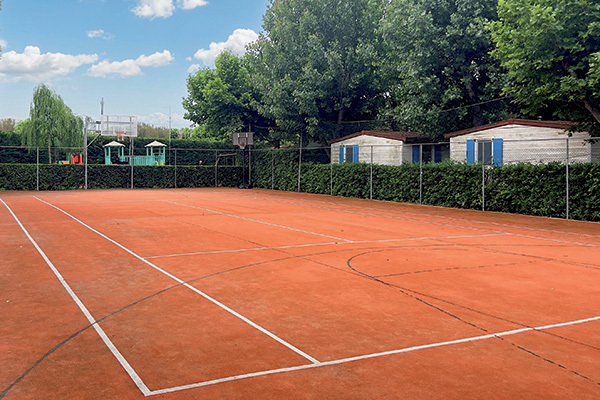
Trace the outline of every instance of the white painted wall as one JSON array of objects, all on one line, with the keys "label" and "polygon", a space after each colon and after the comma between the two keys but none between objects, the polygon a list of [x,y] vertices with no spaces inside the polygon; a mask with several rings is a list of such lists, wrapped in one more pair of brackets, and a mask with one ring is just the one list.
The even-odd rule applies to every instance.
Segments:
[{"label": "white painted wall", "polygon": [[402,141],[372,136],[366,135],[362,135],[334,143],[331,150],[332,158],[332,163],[339,163],[339,152],[340,146],[346,146],[359,145],[359,162],[371,163],[371,150],[373,153],[373,163],[387,165],[400,165],[405,161],[410,162],[412,159],[411,146],[405,146]]},{"label": "white painted wall", "polygon": [[566,140],[569,139],[569,153],[571,162],[599,162],[600,148],[600,143],[592,145],[584,140],[590,137],[587,133],[577,132],[569,136],[563,129],[526,126],[524,125],[512,124],[450,138],[450,158],[461,162],[466,160],[466,139],[489,140],[496,138],[503,139],[503,165],[521,162],[541,163],[556,162],[565,162],[566,156]]}]

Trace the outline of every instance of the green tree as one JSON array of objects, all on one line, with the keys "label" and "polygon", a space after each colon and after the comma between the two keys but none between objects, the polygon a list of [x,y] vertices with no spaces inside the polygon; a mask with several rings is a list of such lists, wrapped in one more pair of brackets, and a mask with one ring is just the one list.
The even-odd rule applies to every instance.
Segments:
[{"label": "green tree", "polygon": [[215,69],[202,69],[195,74],[189,76],[187,82],[188,96],[183,99],[183,107],[187,112],[184,117],[199,126],[198,133],[201,137],[219,139],[230,139],[232,133],[237,131],[244,130],[250,125],[266,123],[254,108],[257,96],[257,91],[253,88],[249,73],[244,60],[228,52],[222,52],[215,61]]},{"label": "green tree", "polygon": [[396,129],[427,132],[436,138],[449,131],[476,126],[506,118],[505,102],[492,102],[500,97],[505,75],[502,71],[498,61],[490,57],[489,53],[493,47],[490,32],[485,29],[489,22],[497,19],[496,8],[497,0],[391,0],[387,6],[381,27],[387,47],[386,65],[391,69],[389,73],[395,76],[399,81],[390,92],[388,105],[382,115],[393,122]]},{"label": "green tree", "polygon": [[596,136],[600,136],[600,1],[593,0],[500,0],[498,6],[499,20],[491,24],[490,28],[496,48],[492,53],[509,72],[510,80],[505,89],[506,93],[512,95],[528,115],[549,115],[553,117],[581,122],[583,128],[588,130]]},{"label": "green tree", "polygon": [[22,128],[22,144],[26,146],[37,147],[47,146],[48,150],[49,163],[52,163],[52,148],[63,147],[74,147],[82,145],[83,135],[83,122],[82,118],[75,116],[69,107],[67,107],[60,96],[43,84],[39,84],[34,90],[32,103],[30,107],[29,121]]},{"label": "green tree", "polygon": [[156,127],[147,123],[139,122],[137,126],[138,137],[143,138],[154,138],[158,139],[160,138],[165,139],[169,139],[169,129],[164,127]]},{"label": "green tree", "polygon": [[385,0],[272,0],[264,16],[263,33],[251,47],[248,56],[251,60],[253,82],[262,95],[257,109],[264,115],[274,120],[280,133],[294,135],[306,133],[311,140],[326,142],[343,134],[344,122],[373,118],[376,114],[376,105],[382,93],[378,64],[380,40],[377,28]]},{"label": "green tree", "polygon": [[0,132],[14,132],[16,124],[15,120],[11,118],[3,118],[5,119],[0,119]]}]

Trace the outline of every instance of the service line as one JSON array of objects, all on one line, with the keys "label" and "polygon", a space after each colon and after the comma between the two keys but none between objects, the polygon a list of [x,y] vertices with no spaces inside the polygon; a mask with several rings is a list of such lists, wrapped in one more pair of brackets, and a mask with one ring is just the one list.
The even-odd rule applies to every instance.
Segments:
[{"label": "service line", "polygon": [[591,322],[596,321],[600,321],[600,316],[561,323],[536,327],[525,328],[460,339],[410,347],[382,352],[363,355],[317,363],[263,371],[233,376],[186,385],[152,391],[149,395],[156,395],[180,391],[234,381],[256,377],[323,367],[344,364],[362,360],[375,358],[423,350],[460,344],[519,334],[526,332],[539,331]]}]

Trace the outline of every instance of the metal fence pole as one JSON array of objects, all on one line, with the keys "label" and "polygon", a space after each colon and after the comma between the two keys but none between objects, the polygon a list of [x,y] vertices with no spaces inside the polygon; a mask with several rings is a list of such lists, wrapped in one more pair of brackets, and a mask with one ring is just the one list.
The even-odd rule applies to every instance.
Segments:
[{"label": "metal fence pole", "polygon": [[36,191],[39,191],[39,163],[40,165],[39,158],[39,147],[37,147],[36,150]]},{"label": "metal fence pole", "polygon": [[371,144],[370,149],[371,149],[370,160],[370,200],[374,199],[373,198],[373,147]]},{"label": "metal fence pole", "polygon": [[567,137],[566,142],[566,219],[570,219],[570,188],[569,183],[570,185],[570,180],[569,161],[570,163],[569,156],[569,140]]},{"label": "metal fence pole", "polygon": [[274,177],[275,173],[274,164],[274,150],[271,149],[270,151],[271,153],[272,168],[271,184],[271,190],[274,190]]},{"label": "metal fence pole", "polygon": [[485,163],[483,159],[482,162],[482,211],[485,211]]},{"label": "metal fence pole", "polygon": [[218,187],[218,160],[219,162],[218,155],[218,150],[215,150],[215,175],[214,173],[215,181],[215,187]]},{"label": "metal fence pole", "polygon": [[421,143],[419,146],[419,161],[420,165],[419,180],[419,204],[422,205],[423,189],[423,146]]},{"label": "metal fence pole", "polygon": [[134,141],[133,135],[131,138],[130,136],[130,152],[129,150],[130,156],[130,167],[131,165],[130,172],[130,188],[133,189],[134,187],[134,149],[133,145]]},{"label": "metal fence pole", "polygon": [[332,146],[330,149],[330,195],[333,196],[333,158],[331,153],[332,149]]},{"label": "metal fence pole", "polygon": [[177,149],[175,149],[174,152],[174,185],[176,189],[177,187]]},{"label": "metal fence pole", "polygon": [[297,191],[300,192],[301,186],[301,176],[302,156],[302,134],[300,137],[299,155],[298,174]]}]

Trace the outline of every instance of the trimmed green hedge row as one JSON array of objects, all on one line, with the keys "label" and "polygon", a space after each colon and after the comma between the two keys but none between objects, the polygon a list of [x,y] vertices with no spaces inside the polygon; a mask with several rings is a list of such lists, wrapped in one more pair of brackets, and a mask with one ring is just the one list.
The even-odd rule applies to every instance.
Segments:
[{"label": "trimmed green hedge row", "polygon": [[[398,166],[372,165],[372,199],[448,207],[481,210],[485,201],[485,210],[530,215],[565,218],[567,205],[566,194],[566,166],[560,163],[542,164],[518,164],[482,170],[482,166],[451,162],[435,164],[423,164],[423,190],[420,194],[420,169],[418,163]],[[335,164],[331,165],[303,163],[300,185],[301,192],[370,199],[371,191],[371,165],[362,163]],[[600,164],[588,164],[570,165],[569,200],[569,218],[579,220],[600,221]],[[253,186],[263,188],[290,191],[298,190],[298,161],[291,152],[283,153],[272,152],[272,154],[255,157],[256,162],[253,166]],[[481,187],[485,180],[485,199]]]},{"label": "trimmed green hedge row", "polygon": [[[216,186],[235,187],[242,181],[242,167],[228,166],[219,166],[215,173],[215,167],[201,166],[135,166],[133,172],[134,188],[159,188],[212,187]],[[39,190],[55,190],[78,189],[83,188],[85,184],[85,176],[84,165],[51,165],[39,164]],[[128,188],[131,186],[131,167],[126,165],[88,165],[88,189]],[[38,171],[35,164],[0,164],[0,190],[36,190]]]}]

